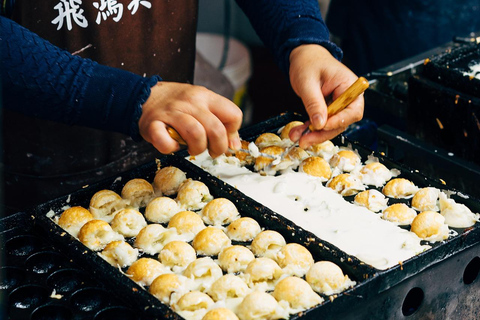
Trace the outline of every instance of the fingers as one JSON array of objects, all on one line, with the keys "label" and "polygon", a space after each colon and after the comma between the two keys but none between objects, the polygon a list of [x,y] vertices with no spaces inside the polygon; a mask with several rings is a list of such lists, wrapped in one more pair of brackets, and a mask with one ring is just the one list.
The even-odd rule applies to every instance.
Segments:
[{"label": "fingers", "polygon": [[316,131],[306,134],[302,136],[299,142],[299,146],[304,149],[308,148],[309,146],[323,142],[331,139],[345,131],[346,127],[341,127],[343,128],[338,128],[331,130],[326,130]]},{"label": "fingers", "polygon": [[338,128],[346,127],[351,124],[361,120],[363,118],[364,104],[363,94],[358,97],[349,105],[344,109],[338,113],[330,117],[329,118],[324,128],[326,130],[332,130]]},{"label": "fingers", "polygon": [[309,74],[308,78],[304,79],[302,83],[296,86],[297,90],[297,94],[300,96],[305,107],[305,109],[309,116],[311,122],[315,130],[322,130],[327,120],[327,106],[319,84],[319,79],[313,76],[313,74]]}]

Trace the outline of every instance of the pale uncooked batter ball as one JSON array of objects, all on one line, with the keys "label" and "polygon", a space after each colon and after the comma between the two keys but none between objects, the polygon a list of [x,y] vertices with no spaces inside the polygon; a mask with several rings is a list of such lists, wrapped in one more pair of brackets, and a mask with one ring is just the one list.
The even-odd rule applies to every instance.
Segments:
[{"label": "pale uncooked batter ball", "polygon": [[203,320],[239,320],[239,319],[234,312],[229,309],[225,308],[215,308],[217,309],[212,309],[206,313],[202,319]]},{"label": "pale uncooked batter ball", "polygon": [[129,180],[125,185],[122,190],[121,194],[122,198],[127,200],[130,206],[137,208],[141,208],[146,207],[149,202],[154,198],[154,193],[153,186],[149,182],[144,179],[134,178],[136,179]]},{"label": "pale uncooked batter ball", "polygon": [[338,147],[333,144],[330,140],[328,140],[319,144],[315,144],[311,146],[307,149],[312,155],[319,156],[328,161],[332,158],[332,156],[338,152]]},{"label": "pale uncooked batter ball", "polygon": [[149,288],[149,292],[163,303],[168,304],[175,302],[188,291],[187,279],[183,276],[171,273],[166,274],[162,274],[155,278],[151,284]]},{"label": "pale uncooked batter ball", "polygon": [[415,233],[419,237],[422,239],[433,242],[440,241],[444,240],[448,238],[449,232],[448,226],[445,222],[445,218],[440,213],[432,211],[425,211],[418,214],[414,219],[411,225],[411,231]]},{"label": "pale uncooked batter ball", "polygon": [[246,296],[251,291],[245,282],[239,277],[235,275],[231,274],[226,274],[215,281],[208,292],[214,301],[220,301],[224,300],[228,298],[242,298]]},{"label": "pale uncooked batter ball", "polygon": [[114,231],[110,225],[106,222],[102,220],[90,220],[82,226],[79,232],[78,239],[86,246],[90,249],[94,251],[100,251],[109,243],[116,240],[124,240],[123,236]]},{"label": "pale uncooked batter ball", "polygon": [[282,143],[282,139],[277,135],[273,133],[263,133],[255,140],[255,144],[261,149],[265,147],[274,146],[280,145]]},{"label": "pale uncooked batter ball", "polygon": [[366,207],[368,209],[373,212],[378,212],[384,210],[387,206],[388,200],[382,193],[375,189],[366,190],[361,192],[356,195],[354,199],[354,203],[360,206]]},{"label": "pale uncooked batter ball", "polygon": [[322,294],[329,295],[339,293],[352,286],[355,285],[355,282],[351,281],[348,276],[343,274],[343,272],[340,267],[333,263],[328,261],[321,261],[315,263],[306,274],[306,280],[310,285],[314,291]]},{"label": "pale uncooked batter ball", "polygon": [[304,124],[303,122],[299,121],[292,121],[290,122],[284,126],[281,132],[280,137],[282,139],[290,139],[289,136],[291,129],[297,126],[300,126]]},{"label": "pale uncooked batter ball", "polygon": [[353,151],[349,150],[341,150],[332,156],[329,162],[331,166],[340,170],[344,172],[351,172],[358,167],[361,163],[360,156]]},{"label": "pale uncooked batter ball", "polygon": [[261,231],[261,228],[257,221],[249,217],[241,217],[230,224],[226,229],[226,233],[228,237],[232,240],[245,242],[253,240]]},{"label": "pale uncooked batter ball", "polygon": [[386,220],[394,223],[398,225],[410,225],[417,214],[416,211],[411,208],[403,203],[396,203],[386,208],[383,212],[382,218]]},{"label": "pale uncooked batter ball", "polygon": [[309,250],[303,246],[295,243],[286,244],[278,253],[276,261],[286,274],[294,275],[298,277],[303,277],[310,268],[314,263],[314,260]]},{"label": "pale uncooked batter ball", "polygon": [[287,311],[283,310],[279,307],[278,303],[273,296],[267,293],[260,291],[254,291],[246,296],[242,302],[237,309],[237,314],[240,320],[246,320],[276,319],[288,318],[289,315]]},{"label": "pale uncooked batter ball", "polygon": [[393,198],[404,198],[404,199],[412,197],[418,190],[418,187],[414,183],[409,180],[402,178],[396,178],[389,181],[383,188],[382,192],[387,196]]},{"label": "pale uncooked batter ball", "polygon": [[131,245],[124,241],[112,241],[107,245],[99,255],[110,264],[115,267],[119,267],[123,268],[129,266],[137,260],[139,253],[138,249],[132,248]]},{"label": "pale uncooked batter ball", "polygon": [[312,156],[302,161],[299,167],[299,171],[319,178],[323,181],[327,181],[331,177],[332,173],[330,166],[327,161],[320,157]]},{"label": "pale uncooked batter ball", "polygon": [[228,237],[222,230],[215,227],[207,227],[198,233],[193,240],[193,247],[197,252],[200,255],[215,256],[219,254],[222,249],[231,245],[231,241]]},{"label": "pale uncooked batter ball", "polygon": [[275,261],[269,258],[257,258],[249,263],[245,271],[244,276],[246,281],[250,288],[256,288],[260,290],[272,290],[277,282],[283,274],[282,270]]},{"label": "pale uncooked batter ball", "polygon": [[160,252],[158,258],[162,264],[170,268],[174,271],[178,270],[182,270],[188,266],[192,262],[196,260],[196,253],[193,247],[189,244],[183,241],[173,241],[166,244]]},{"label": "pale uncooked batter ball", "polygon": [[149,258],[140,258],[131,265],[126,272],[126,276],[137,283],[142,286],[150,286],[154,279],[163,274],[170,273],[172,272],[157,260]]},{"label": "pale uncooked batter ball", "polygon": [[76,206],[65,210],[60,216],[58,220],[58,225],[61,227],[74,237],[77,237],[80,230],[83,225],[89,221],[94,219],[91,213],[86,209],[80,206]]},{"label": "pale uncooked batter ball", "polygon": [[441,192],[439,198],[440,212],[445,218],[445,222],[448,226],[456,228],[467,228],[473,226],[476,222],[480,221],[480,214],[474,213],[465,205],[460,203],[456,203],[454,199],[449,199],[445,193]]},{"label": "pale uncooked batter ball", "polygon": [[346,173],[335,176],[330,182],[326,185],[343,196],[349,196],[354,195],[360,191],[363,191],[365,188],[363,184],[356,178],[352,175]]},{"label": "pale uncooked batter ball", "polygon": [[173,216],[170,220],[168,226],[170,228],[175,228],[179,234],[183,235],[188,236],[186,240],[191,241],[199,232],[205,228],[203,221],[199,215],[194,212],[190,211],[181,211]]},{"label": "pale uncooked batter ball", "polygon": [[232,273],[243,272],[251,261],[255,259],[254,255],[249,249],[244,246],[236,245],[232,245],[234,246],[227,247],[222,250],[218,256],[218,262],[220,266],[225,272]]},{"label": "pale uncooked batter ball", "polygon": [[186,179],[181,185],[178,190],[176,199],[179,203],[181,207],[187,210],[197,210],[203,208],[213,198],[210,193],[208,187],[202,182],[190,179]]},{"label": "pale uncooked batter ball", "polygon": [[138,210],[131,208],[126,208],[117,213],[111,223],[112,229],[126,237],[135,237],[139,232],[142,229],[147,225],[147,223],[144,217]]},{"label": "pale uncooked batter ball", "polygon": [[138,248],[142,251],[151,255],[155,255],[161,251],[165,245],[172,241],[177,240],[179,237],[175,229],[165,228],[159,224],[150,224],[140,230],[140,231],[135,239],[134,246]]},{"label": "pale uncooked batter ball", "polygon": [[89,209],[95,219],[100,219],[105,221],[109,223],[113,220],[114,216],[118,211],[126,206],[125,202],[120,195],[111,190],[100,190],[93,195],[90,201]]},{"label": "pale uncooked batter ball", "polygon": [[205,312],[213,306],[214,302],[208,295],[202,292],[198,291],[191,291],[182,296],[174,306],[174,310],[179,311],[196,312],[194,311],[204,310]]},{"label": "pale uncooked batter ball", "polygon": [[204,291],[210,289],[211,285],[223,275],[221,268],[209,257],[202,257],[204,258],[199,258],[189,264],[183,273],[184,276],[190,279],[194,282],[194,286],[195,290]]},{"label": "pale uncooked batter ball", "polygon": [[274,289],[273,296],[277,301],[286,301],[292,309],[296,311],[296,312],[314,307],[324,301],[318,294],[314,292],[308,283],[304,280],[298,277],[294,277],[290,276],[285,278],[278,282]]},{"label": "pale uncooked batter ball", "polygon": [[187,179],[185,173],[181,170],[177,168],[172,166],[168,166],[161,169],[156,173],[154,180],[153,185],[155,192],[159,195],[163,195],[168,196],[175,195],[178,191],[179,186]]},{"label": "pale uncooked batter ball", "polygon": [[388,181],[392,178],[392,173],[386,166],[379,162],[372,162],[363,166],[360,171],[363,184],[368,185],[372,185],[377,187],[381,187]]},{"label": "pale uncooked batter ball", "polygon": [[438,202],[440,190],[432,187],[427,187],[421,189],[416,192],[412,199],[412,208],[413,208],[419,211],[438,211],[439,209]]},{"label": "pale uncooked batter ball", "polygon": [[282,235],[276,231],[270,230],[265,230],[260,233],[256,236],[252,242],[251,249],[254,254],[259,257],[263,257],[276,258],[276,255],[281,248],[286,245],[286,241]]},{"label": "pale uncooked batter ball", "polygon": [[176,201],[168,197],[157,197],[150,202],[147,206],[145,210],[145,218],[149,221],[155,223],[168,223],[173,216],[180,211],[180,209]]},{"label": "pale uncooked batter ball", "polygon": [[239,212],[233,202],[225,198],[216,198],[211,201],[202,209],[201,214],[202,218],[205,223],[209,225],[220,226],[228,224],[240,217],[239,216]]}]

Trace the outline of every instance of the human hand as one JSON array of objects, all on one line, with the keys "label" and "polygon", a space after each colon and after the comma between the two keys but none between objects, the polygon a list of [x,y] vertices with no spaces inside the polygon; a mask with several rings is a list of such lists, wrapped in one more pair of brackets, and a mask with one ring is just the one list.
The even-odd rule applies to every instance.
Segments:
[{"label": "human hand", "polygon": [[241,145],[238,133],[242,118],[242,112],[233,102],[203,87],[188,84],[171,82],[158,82],[151,90],[151,95],[142,107],[142,114],[139,121],[139,127],[140,133],[145,140],[151,143],[159,151],[164,154],[175,152],[180,148],[179,144],[171,138],[167,130],[167,126],[174,128],[187,143],[190,155],[198,155],[208,148],[210,155],[214,158],[226,152],[228,148],[239,149]]},{"label": "human hand", "polygon": [[[320,45],[309,44],[299,46],[292,51],[290,55],[290,68],[289,72],[291,85],[297,95],[301,98],[310,119],[305,125],[293,128],[290,133],[290,137],[294,142],[300,138],[299,144],[302,148],[331,139],[345,130],[347,126],[362,119],[363,115],[364,103],[363,95],[361,95],[343,110],[336,114],[330,117],[327,116],[327,104],[324,97],[328,97],[332,101],[342,94],[357,78],[355,74],[331,55],[329,51]],[[311,122],[316,130],[301,137],[302,133]]]}]

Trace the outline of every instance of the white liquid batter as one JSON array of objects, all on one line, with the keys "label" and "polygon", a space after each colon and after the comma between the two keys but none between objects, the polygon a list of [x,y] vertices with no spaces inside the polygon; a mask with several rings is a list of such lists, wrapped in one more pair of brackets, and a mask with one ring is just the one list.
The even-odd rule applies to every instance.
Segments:
[{"label": "white liquid batter", "polygon": [[323,186],[318,178],[302,173],[290,171],[278,176],[262,176],[234,163],[221,158],[212,160],[206,152],[191,161],[215,176],[233,186],[250,197],[322,239],[336,246],[345,252],[378,269],[386,269],[408,259],[430,247],[420,244],[421,239],[414,234],[380,218],[380,216],[363,207],[352,204],[344,200],[342,196],[331,189]]}]

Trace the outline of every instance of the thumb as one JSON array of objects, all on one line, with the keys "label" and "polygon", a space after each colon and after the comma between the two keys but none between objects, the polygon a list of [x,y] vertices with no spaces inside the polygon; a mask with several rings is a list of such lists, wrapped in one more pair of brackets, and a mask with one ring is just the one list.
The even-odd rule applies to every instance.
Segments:
[{"label": "thumb", "polygon": [[328,115],[327,111],[327,107],[325,99],[321,91],[321,85],[318,79],[312,78],[306,81],[305,81],[297,86],[297,93],[301,99],[309,116],[311,124],[312,124],[315,130],[322,130],[326,123]]}]

